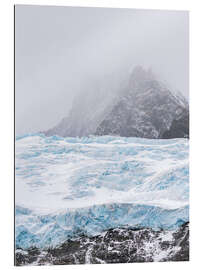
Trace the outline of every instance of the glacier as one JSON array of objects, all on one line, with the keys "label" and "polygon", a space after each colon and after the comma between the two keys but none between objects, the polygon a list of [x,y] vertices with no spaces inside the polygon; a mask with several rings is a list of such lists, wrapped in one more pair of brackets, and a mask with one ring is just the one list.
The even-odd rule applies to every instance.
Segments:
[{"label": "glacier", "polygon": [[55,136],[49,137],[40,134],[28,134],[16,137],[15,184],[15,198],[16,212],[15,223],[16,248],[41,247],[55,247],[69,238],[73,239],[83,234],[90,236],[95,236],[111,228],[130,227],[175,230],[189,220],[189,166],[188,162],[189,144],[189,139],[146,139],[131,137],[102,136],[76,137],[64,137]]}]

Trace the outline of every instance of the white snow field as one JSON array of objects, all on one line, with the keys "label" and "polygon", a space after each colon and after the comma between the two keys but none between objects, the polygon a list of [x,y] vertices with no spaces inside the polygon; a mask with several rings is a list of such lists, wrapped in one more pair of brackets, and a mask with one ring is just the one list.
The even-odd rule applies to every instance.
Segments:
[{"label": "white snow field", "polygon": [[31,134],[16,138],[16,175],[15,179],[16,221],[16,247],[19,248],[55,246],[72,237],[76,237],[82,233],[89,235],[96,235],[110,228],[127,227],[125,226],[149,227],[155,229],[164,228],[172,231],[185,222],[189,220],[189,177],[188,154],[189,143],[188,139],[152,140],[148,139],[117,137],[110,136],[74,138],[62,138],[57,136],[47,137],[41,134]]}]

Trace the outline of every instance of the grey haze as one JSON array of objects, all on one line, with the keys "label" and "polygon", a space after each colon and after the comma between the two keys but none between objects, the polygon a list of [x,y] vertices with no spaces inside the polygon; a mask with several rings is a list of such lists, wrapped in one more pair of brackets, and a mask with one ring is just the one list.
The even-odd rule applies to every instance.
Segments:
[{"label": "grey haze", "polygon": [[150,68],[163,80],[170,84],[172,88],[179,90],[188,100],[189,54],[188,11],[165,11],[125,9],[90,8],[32,6],[16,5],[15,10],[15,71],[16,79],[15,83],[16,99],[16,131],[17,135],[25,133],[35,132],[48,129],[55,125],[69,113],[73,99],[78,95],[84,97],[85,91],[94,88],[93,94],[97,95],[97,91],[104,91],[109,95],[109,91],[117,91],[117,86],[121,84],[136,65],[141,65],[146,68]]}]

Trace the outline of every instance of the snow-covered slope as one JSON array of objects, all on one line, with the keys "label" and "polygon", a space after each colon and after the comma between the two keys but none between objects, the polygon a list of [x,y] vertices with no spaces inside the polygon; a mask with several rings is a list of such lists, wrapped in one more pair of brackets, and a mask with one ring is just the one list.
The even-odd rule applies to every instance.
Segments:
[{"label": "snow-covered slope", "polygon": [[118,227],[133,226],[169,229],[175,229],[188,220],[188,194],[189,190],[188,167],[188,139],[156,140],[107,136],[75,138],[47,137],[41,134],[33,134],[16,138],[16,246],[26,248],[33,246],[55,246],[70,238],[75,237],[80,234],[93,235],[98,234],[105,230]]}]

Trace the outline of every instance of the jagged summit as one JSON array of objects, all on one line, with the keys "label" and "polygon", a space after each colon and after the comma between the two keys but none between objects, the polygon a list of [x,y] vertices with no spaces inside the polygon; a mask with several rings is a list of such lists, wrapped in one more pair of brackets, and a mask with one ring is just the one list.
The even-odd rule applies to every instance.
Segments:
[{"label": "jagged summit", "polygon": [[[173,121],[179,118],[180,115],[188,114],[188,106],[187,102],[181,94],[174,93],[163,83],[156,79],[155,75],[150,71],[146,71],[141,67],[136,67],[131,74],[127,88],[116,105],[106,118],[101,122],[96,131],[95,135],[116,135],[128,137],[160,138],[166,138],[166,131],[169,131]],[[179,137],[180,133],[173,132],[173,137]],[[188,133],[182,132],[182,137],[188,137]],[[185,118],[185,125],[188,126],[188,122]]]},{"label": "jagged summit", "polygon": [[110,96],[111,91],[105,92],[105,96],[100,90],[93,99],[91,95],[87,95],[80,98],[80,102],[73,103],[73,108],[68,117],[64,119],[55,127],[45,132],[46,135],[74,136],[103,135],[112,135],[128,137],[157,138],[168,138],[189,137],[189,108],[188,103],[184,97],[179,93],[173,91],[164,83],[158,80],[151,70],[144,70],[141,66],[137,66],[132,71],[126,83],[116,92],[118,96],[115,96],[115,92]]},{"label": "jagged summit", "polygon": [[145,82],[151,80],[155,80],[155,75],[152,71],[151,69],[146,70],[141,66],[137,66],[135,67],[134,67],[130,75],[130,82],[131,86],[132,84],[137,85],[135,84]]}]

